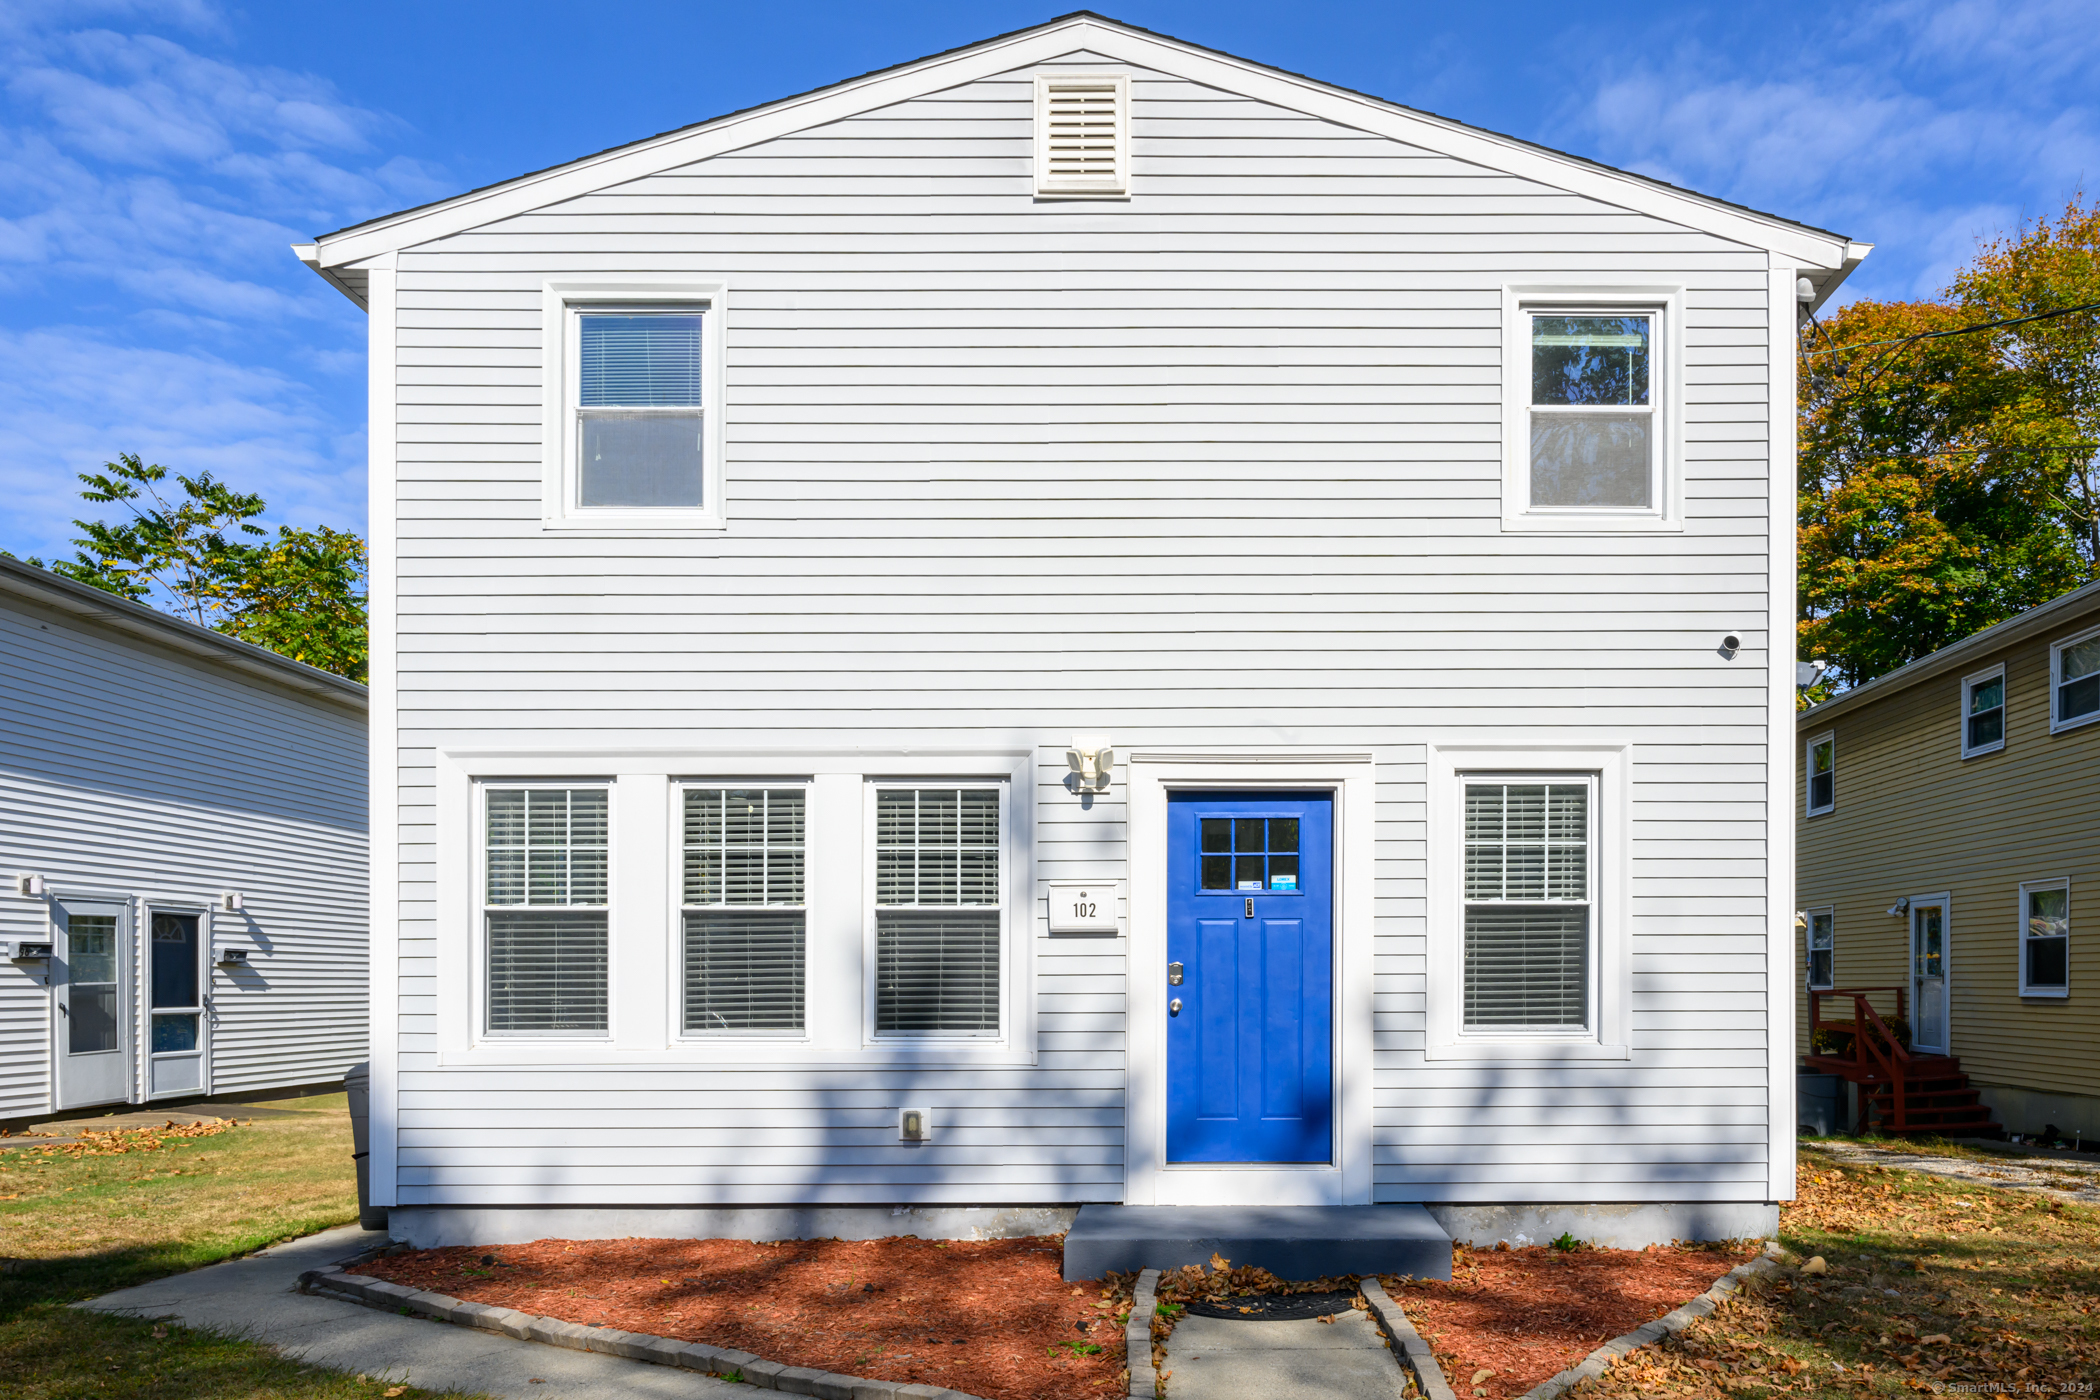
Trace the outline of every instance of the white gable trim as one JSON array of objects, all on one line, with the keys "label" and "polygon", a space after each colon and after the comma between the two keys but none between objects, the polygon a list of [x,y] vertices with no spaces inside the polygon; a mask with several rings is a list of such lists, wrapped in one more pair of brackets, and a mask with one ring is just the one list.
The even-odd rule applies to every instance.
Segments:
[{"label": "white gable trim", "polygon": [[1172,40],[1082,16],[856,80],[605,153],[300,245],[300,256],[319,272],[430,241],[808,128],[1080,51],[1185,78],[1776,253],[1803,269],[1843,271],[1866,255],[1867,247],[1496,135]]}]

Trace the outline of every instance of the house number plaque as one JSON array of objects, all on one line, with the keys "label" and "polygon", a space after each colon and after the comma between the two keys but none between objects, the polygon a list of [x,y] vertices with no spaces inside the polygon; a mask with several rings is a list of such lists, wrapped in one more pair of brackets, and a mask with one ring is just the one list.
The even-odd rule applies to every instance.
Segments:
[{"label": "house number plaque", "polygon": [[1048,888],[1049,931],[1053,934],[1112,936],[1120,933],[1121,885],[1116,881],[1084,882],[1052,882]]}]

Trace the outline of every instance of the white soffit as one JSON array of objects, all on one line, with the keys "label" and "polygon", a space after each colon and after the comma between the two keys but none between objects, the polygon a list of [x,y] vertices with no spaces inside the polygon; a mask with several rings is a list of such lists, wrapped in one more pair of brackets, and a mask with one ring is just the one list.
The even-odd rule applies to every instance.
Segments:
[{"label": "white soffit", "polygon": [[1533,145],[1093,16],[1082,14],[731,115],[330,234],[297,249],[317,273],[444,237],[647,176],[874,109],[1079,52],[1161,71],[1769,251],[1785,266],[1843,272],[1866,255],[1869,246]]}]

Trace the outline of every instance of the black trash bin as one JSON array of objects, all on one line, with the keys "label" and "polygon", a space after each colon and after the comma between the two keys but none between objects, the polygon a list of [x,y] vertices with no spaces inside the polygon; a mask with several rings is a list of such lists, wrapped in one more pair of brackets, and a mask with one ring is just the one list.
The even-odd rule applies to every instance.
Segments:
[{"label": "black trash bin", "polygon": [[361,1062],[347,1070],[344,1081],[353,1133],[353,1145],[360,1227],[369,1230],[385,1230],[388,1224],[387,1209],[370,1205],[369,1174],[370,1135],[369,1130],[369,1063]]}]

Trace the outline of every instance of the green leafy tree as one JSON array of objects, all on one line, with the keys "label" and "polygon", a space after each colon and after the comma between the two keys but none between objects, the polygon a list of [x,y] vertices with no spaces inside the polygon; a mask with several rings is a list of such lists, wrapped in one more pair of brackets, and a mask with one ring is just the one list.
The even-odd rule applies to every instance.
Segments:
[{"label": "green leafy tree", "polygon": [[[1800,382],[1799,623],[1801,653],[1831,662],[1828,678],[1804,698],[1808,702],[1874,677],[2100,576],[2100,503],[2095,500],[2094,446],[2100,439],[2100,317],[2087,307],[2100,302],[2100,208],[2073,201],[2063,216],[1984,246],[1941,300],[1903,303],[1858,302],[1803,335]],[[1980,331],[1966,329],[1992,322],[2018,322]]]},{"label": "green leafy tree", "polygon": [[231,635],[363,683],[367,677],[367,544],[360,536],[324,526],[310,531],[281,525],[275,541],[230,551],[219,566],[212,586],[219,605],[226,610],[217,627]]}]

